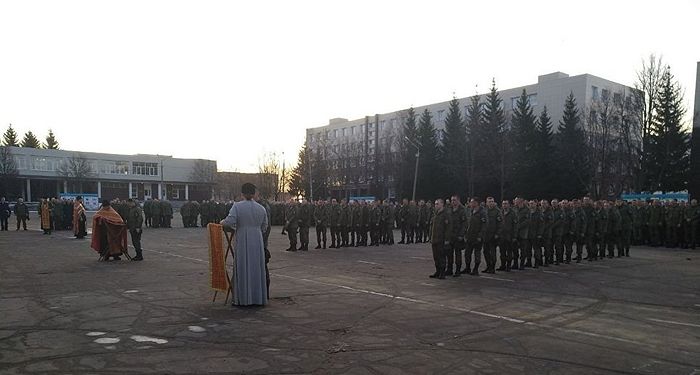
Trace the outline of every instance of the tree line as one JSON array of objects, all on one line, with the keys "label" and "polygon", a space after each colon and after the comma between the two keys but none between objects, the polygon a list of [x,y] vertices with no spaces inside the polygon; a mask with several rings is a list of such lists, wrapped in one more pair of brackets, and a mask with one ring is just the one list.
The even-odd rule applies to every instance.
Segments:
[{"label": "tree line", "polygon": [[50,128],[48,134],[45,138],[44,143],[40,142],[36,135],[31,131],[27,131],[22,139],[20,140],[11,123],[5,132],[4,132],[1,146],[27,147],[30,148],[59,149],[59,144],[52,130]]},{"label": "tree line", "polygon": [[330,188],[348,183],[365,182],[395,185],[396,198],[411,197],[412,193],[417,146],[420,152],[416,193],[416,197],[428,199],[457,193],[463,196],[493,196],[500,200],[520,196],[534,198],[570,198],[588,195],[597,199],[614,198],[625,192],[681,191],[687,188],[690,164],[690,135],[684,119],[686,113],[681,86],[661,57],[651,55],[638,70],[634,89],[611,93],[608,89],[588,104],[581,107],[573,93],[562,99],[563,117],[553,122],[546,105],[536,114],[527,91],[523,90],[509,114],[505,110],[494,79],[488,94],[471,96],[464,113],[457,98],[450,101],[443,129],[437,130],[431,112],[427,109],[418,114],[412,107],[404,111],[402,125],[398,132],[386,140],[397,146],[384,145],[376,155],[367,156],[363,150],[345,147],[329,156],[320,152],[312,153],[306,144],[300,149],[298,160],[290,175],[289,194],[310,197],[328,197]]}]

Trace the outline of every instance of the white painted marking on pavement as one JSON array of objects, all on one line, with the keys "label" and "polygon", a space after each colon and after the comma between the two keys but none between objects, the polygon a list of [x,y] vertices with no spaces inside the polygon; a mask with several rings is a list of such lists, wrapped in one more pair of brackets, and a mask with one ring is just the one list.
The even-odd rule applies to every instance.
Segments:
[{"label": "white painted marking on pavement", "polygon": [[157,253],[181,258],[195,261],[202,262],[208,262],[208,261],[196,258],[193,258],[171,253],[159,251],[155,250],[143,249],[144,251],[148,251]]},{"label": "white painted marking on pavement", "polygon": [[700,307],[700,304],[695,304],[696,307]]},{"label": "white painted marking on pavement", "polygon": [[356,262],[367,264],[376,265],[380,265],[379,263],[367,261],[359,260]]},{"label": "white painted marking on pavement", "polygon": [[356,292],[373,295],[421,304],[433,305],[439,307],[446,308],[477,315],[484,316],[517,323],[524,323],[523,320],[487,313],[469,309],[452,306],[416,299],[388,294],[364,289],[360,289],[348,286],[318,281],[309,279],[277,274],[271,274],[274,276],[298,280],[322,285],[335,287]]},{"label": "white painted marking on pavement", "polygon": [[107,334],[104,332],[100,332],[94,331],[96,332],[89,332],[85,335],[88,336],[101,336]]},{"label": "white painted marking on pavement", "polygon": [[587,263],[589,264],[579,263],[574,263],[577,265],[582,266],[586,266],[598,268],[612,268],[609,266],[598,265]]},{"label": "white painted marking on pavement", "polygon": [[133,293],[137,293],[140,291],[136,290],[129,290],[122,292],[126,294],[128,293],[130,294]]},{"label": "white painted marking on pavement", "polygon": [[479,277],[481,278],[495,280],[510,282],[514,282],[514,280],[510,279],[499,278],[497,277],[488,276],[480,275]]},{"label": "white painted marking on pavement", "polygon": [[200,326],[188,326],[188,330],[192,332],[198,333],[205,332],[206,330],[206,329]]},{"label": "white painted marking on pavement", "polygon": [[690,323],[681,322],[665,320],[649,318],[646,319],[652,321],[656,322],[672,324],[686,326],[700,328],[700,324],[696,324]]},{"label": "white painted marking on pavement", "polygon": [[410,257],[411,259],[424,260],[433,260],[433,259],[425,257],[415,257],[414,256]]},{"label": "white painted marking on pavement", "polygon": [[419,283],[420,285],[431,286],[435,286],[435,284],[427,283]]},{"label": "white painted marking on pavement", "polygon": [[568,275],[567,273],[552,271],[542,270],[543,273],[556,274],[564,275]]},{"label": "white painted marking on pavement", "polygon": [[120,339],[118,338],[99,338],[93,341],[96,343],[101,344],[114,344],[120,342]]},{"label": "white painted marking on pavement", "polygon": [[152,342],[158,344],[164,344],[168,342],[168,340],[139,335],[134,335],[130,337],[131,339],[137,342]]}]

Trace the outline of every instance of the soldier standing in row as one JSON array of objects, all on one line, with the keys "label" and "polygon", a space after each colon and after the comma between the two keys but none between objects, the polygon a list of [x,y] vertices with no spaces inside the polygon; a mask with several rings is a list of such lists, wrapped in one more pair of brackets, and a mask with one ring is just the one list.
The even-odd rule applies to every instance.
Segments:
[{"label": "soldier standing in row", "polygon": [[530,217],[530,210],[526,205],[524,199],[520,198],[516,198],[517,227],[516,232],[518,243],[518,247],[514,247],[513,255],[513,262],[512,269],[524,269],[524,260],[526,249],[529,249],[529,237],[528,233]]},{"label": "soldier standing in row", "polygon": [[382,209],[382,220],[383,226],[381,235],[383,244],[392,245],[394,244],[393,228],[395,219],[394,214],[394,208],[392,204],[387,200],[385,200]]},{"label": "soldier standing in row", "polygon": [[356,247],[360,246],[360,230],[361,208],[361,203],[352,199],[350,202],[350,247]]},{"label": "soldier standing in row", "polygon": [[484,256],[486,263],[486,269],[482,272],[491,274],[495,273],[496,263],[496,247],[498,244],[503,219],[500,211],[493,197],[487,197],[486,208],[487,223],[486,224],[484,242]]},{"label": "soldier standing in row", "polygon": [[128,212],[126,220],[127,227],[130,233],[132,239],[132,243],[135,250],[136,256],[132,258],[132,261],[143,261],[141,242],[143,220],[143,213],[137,202],[132,199],[128,199],[127,204],[128,208]]},{"label": "soldier standing in row", "polygon": [[340,246],[340,231],[339,227],[340,213],[340,208],[335,198],[331,199],[331,204],[329,208],[329,220],[331,239],[331,244],[330,248],[336,248]]},{"label": "soldier standing in row", "polygon": [[24,203],[23,198],[18,198],[17,202],[14,207],[14,213],[16,217],[17,223],[16,230],[19,231],[20,229],[20,223],[22,226],[24,231],[28,230],[27,229],[27,225],[26,223],[29,218],[29,210],[28,206]]},{"label": "soldier standing in row", "polygon": [[349,237],[350,215],[350,211],[347,200],[344,197],[341,201],[339,221],[340,237],[341,242],[340,247],[347,247],[349,243]]},{"label": "soldier standing in row", "polygon": [[311,207],[309,203],[304,199],[303,199],[298,211],[299,219],[300,248],[297,250],[308,251],[309,239],[309,229],[311,224],[312,216]]},{"label": "soldier standing in row", "polygon": [[551,201],[552,211],[552,237],[555,254],[554,264],[558,265],[564,261],[564,235],[566,230],[567,222],[566,214],[560,205],[558,200],[555,199]]},{"label": "soldier standing in row", "polygon": [[[487,217],[483,209],[476,198],[472,198],[469,203],[469,215],[468,215],[466,232],[465,269],[460,273],[469,273],[470,275],[477,276],[479,275],[479,267],[481,260],[481,252],[487,224]],[[470,268],[473,253],[474,265],[474,269]]]},{"label": "soldier standing in row", "polygon": [[510,272],[514,256],[513,249],[517,247],[517,238],[516,234],[517,224],[517,215],[514,210],[510,207],[510,202],[505,199],[502,203],[501,215],[503,222],[500,235],[499,248],[501,263],[501,267],[498,268],[499,271],[503,271]]},{"label": "soldier standing in row", "polygon": [[297,203],[291,198],[287,207],[287,212],[286,216],[285,227],[288,235],[289,243],[289,248],[285,251],[297,251],[296,244],[297,246],[297,231],[299,222],[298,211]]},{"label": "soldier standing in row", "polygon": [[[542,242],[544,227],[544,219],[542,213],[537,204],[537,201],[533,200],[529,201],[530,219],[528,229],[528,240],[529,246],[525,252],[525,260],[524,267],[533,267],[532,258],[534,254],[535,259],[534,268],[538,268],[542,263]],[[523,265],[522,258],[522,253],[521,256],[521,265]]]},{"label": "soldier standing in row", "polygon": [[576,262],[579,263],[581,262],[582,258],[583,247],[586,242],[587,224],[586,220],[586,216],[581,205],[581,201],[577,199],[572,202],[575,208],[573,208],[575,217],[574,224],[574,240],[576,244]]},{"label": "soldier standing in row", "polygon": [[324,200],[318,200],[316,207],[314,210],[314,219],[316,227],[317,244],[316,249],[326,249],[326,240],[328,220],[328,211],[327,206]]},{"label": "soldier standing in row", "polygon": [[[447,238],[449,245],[445,246],[446,275],[451,275],[455,277],[460,277],[462,268],[462,252],[465,247],[465,242],[464,238],[467,224],[467,209],[462,205],[458,195],[453,195],[450,200],[450,206],[444,209],[450,217],[451,228],[450,229],[451,237]],[[433,216],[433,221],[435,220],[437,216]],[[454,263],[454,272],[453,270]]]},{"label": "soldier standing in row", "polygon": [[408,230],[407,215],[408,217],[408,200],[404,198],[400,207],[398,211],[398,223],[401,230],[401,240],[397,243],[401,244],[405,244]]},{"label": "soldier standing in row", "polygon": [[540,204],[542,216],[542,246],[544,249],[544,261],[542,265],[546,267],[554,263],[554,258],[553,235],[552,237],[553,229],[553,212],[549,204],[546,200],[541,200]]},{"label": "soldier standing in row", "polygon": [[616,202],[621,218],[621,233],[618,242],[620,245],[618,248],[618,257],[624,256],[629,257],[629,252],[631,244],[631,241],[634,224],[634,217],[632,208],[625,201],[619,200]]},{"label": "soldier standing in row", "polygon": [[435,273],[429,276],[431,278],[445,279],[445,272],[444,253],[446,249],[450,244],[449,240],[452,236],[451,231],[452,226],[450,222],[450,216],[444,208],[444,203],[442,199],[438,199],[435,203],[435,215],[431,229],[431,242],[433,257],[435,265]]},{"label": "soldier standing in row", "polygon": [[381,209],[379,206],[379,200],[374,200],[371,204],[369,215],[370,241],[370,246],[379,246],[379,236],[381,225]]}]

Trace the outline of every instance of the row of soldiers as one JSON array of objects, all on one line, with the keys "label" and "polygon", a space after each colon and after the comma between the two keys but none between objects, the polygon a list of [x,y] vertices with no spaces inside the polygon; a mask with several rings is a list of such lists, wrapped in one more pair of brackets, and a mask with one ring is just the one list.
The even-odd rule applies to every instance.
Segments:
[{"label": "row of soldiers", "polygon": [[[172,228],[173,209],[172,205],[169,201],[156,198],[154,199],[149,199],[143,202],[143,212],[145,219],[145,226],[153,228]],[[121,201],[117,199],[115,204],[114,200],[112,203],[113,208],[124,218],[128,215],[128,208],[127,201]]]},{"label": "row of soldiers", "polygon": [[[394,245],[393,231],[396,219],[396,206],[388,201],[375,200],[370,202],[363,200],[340,200],[332,199],[331,201],[319,200],[312,204],[304,200],[300,204],[292,199],[285,207],[285,221],[283,232],[288,234],[289,240],[289,247],[286,251],[308,250],[309,244],[309,228],[315,224],[317,242],[316,249],[325,249],[327,245],[327,235],[330,231],[330,248],[389,245]],[[300,245],[297,249],[297,230],[299,234]]]},{"label": "row of soldiers", "polygon": [[220,202],[204,200],[202,203],[195,201],[188,201],[181,207],[180,211],[184,227],[198,227],[197,220],[199,218],[201,227],[205,227],[210,223],[218,223],[227,216],[233,204],[233,202],[224,203]]},{"label": "row of soldiers", "polygon": [[[659,202],[594,201],[589,198],[578,200],[527,201],[516,197],[513,208],[510,201],[503,201],[500,208],[490,196],[484,206],[476,199],[471,199],[468,208],[464,207],[457,196],[452,196],[447,208],[442,200],[435,201],[435,213],[431,229],[432,236],[431,241],[436,272],[429,277],[443,278],[448,275],[457,276],[467,273],[478,276],[482,249],[487,267],[481,272],[496,273],[496,248],[500,254],[500,271],[521,270],[525,268],[569,263],[574,259],[580,263],[585,246],[587,260],[592,261],[606,258],[629,256],[630,247],[634,241],[647,241],[654,245],[660,244],[663,237],[668,247],[682,246],[694,248],[698,242],[698,228],[700,220],[700,208],[694,199],[689,206],[673,202],[663,205]],[[461,270],[463,249],[466,268]],[[577,255],[573,259],[574,248]]]}]

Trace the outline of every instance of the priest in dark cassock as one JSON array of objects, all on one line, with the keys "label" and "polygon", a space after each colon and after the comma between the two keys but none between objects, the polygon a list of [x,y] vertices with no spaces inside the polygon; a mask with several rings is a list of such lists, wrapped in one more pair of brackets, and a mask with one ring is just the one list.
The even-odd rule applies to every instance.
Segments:
[{"label": "priest in dark cassock", "polygon": [[111,257],[115,260],[121,260],[120,255],[127,254],[127,227],[120,215],[111,206],[109,200],[104,200],[99,210],[94,214],[92,225],[92,235],[91,248],[99,253],[102,260],[107,261]]},{"label": "priest in dark cassock", "polygon": [[74,233],[75,237],[79,239],[83,239],[87,235],[86,224],[86,220],[85,209],[83,205],[83,200],[81,196],[77,196],[74,202],[73,207],[73,216],[72,220]]}]

